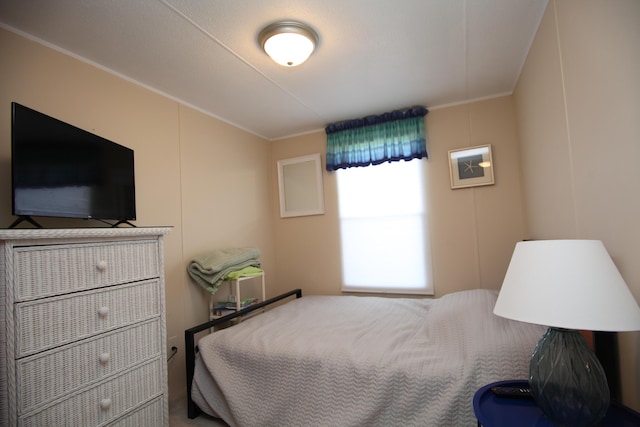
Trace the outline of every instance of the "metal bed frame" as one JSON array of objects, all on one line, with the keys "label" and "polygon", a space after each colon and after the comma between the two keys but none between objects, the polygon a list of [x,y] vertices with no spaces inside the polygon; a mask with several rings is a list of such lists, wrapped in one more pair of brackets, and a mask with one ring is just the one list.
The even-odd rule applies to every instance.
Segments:
[{"label": "metal bed frame", "polygon": [[231,314],[206,322],[186,330],[185,331],[185,343],[187,386],[187,400],[188,418],[192,419],[197,417],[202,412],[193,401],[191,397],[191,391],[195,366],[195,358],[198,350],[195,344],[195,335],[200,332],[227,323],[236,318],[242,317],[256,310],[260,309],[287,298],[295,295],[296,298],[302,298],[302,289],[295,289],[277,296],[262,302],[248,307]]}]

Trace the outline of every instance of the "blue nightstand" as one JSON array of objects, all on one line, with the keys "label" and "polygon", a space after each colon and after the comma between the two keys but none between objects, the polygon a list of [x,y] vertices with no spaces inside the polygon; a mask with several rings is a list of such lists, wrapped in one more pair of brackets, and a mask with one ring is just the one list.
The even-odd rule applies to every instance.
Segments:
[{"label": "blue nightstand", "polygon": [[[511,427],[515,426],[528,427],[555,427],[555,424],[548,420],[533,399],[524,399],[504,397],[498,397],[491,391],[491,387],[497,386],[523,388],[529,388],[528,382],[523,380],[503,381],[489,384],[479,389],[474,395],[473,404],[475,415],[478,421],[478,426],[487,427]],[[612,402],[610,407],[605,417],[598,427],[640,427],[640,414],[616,402]]]}]

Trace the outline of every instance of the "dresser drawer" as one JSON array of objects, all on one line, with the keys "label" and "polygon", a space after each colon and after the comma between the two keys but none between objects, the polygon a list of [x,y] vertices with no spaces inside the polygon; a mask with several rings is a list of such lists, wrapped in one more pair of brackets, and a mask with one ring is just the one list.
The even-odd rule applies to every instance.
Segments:
[{"label": "dresser drawer", "polygon": [[137,241],[98,243],[86,243],[62,245],[43,245],[16,247],[13,260],[13,273],[15,281],[16,302],[49,296],[158,277],[160,273],[160,264],[158,256],[158,244],[156,240],[141,240]]},{"label": "dresser drawer", "polygon": [[139,366],[92,388],[82,391],[38,412],[24,415],[18,419],[18,425],[26,427],[59,426],[97,426],[113,421],[127,412],[137,407],[143,402],[163,394],[163,381],[160,373],[162,369],[162,361],[160,357],[152,361]]},{"label": "dresser drawer", "polygon": [[108,425],[108,427],[160,427],[164,425],[164,414],[165,410],[162,398],[157,398],[152,401],[135,410],[131,413],[123,417]]},{"label": "dresser drawer", "polygon": [[93,383],[111,376],[141,362],[160,356],[162,350],[160,318],[154,320],[140,323],[65,346],[20,359],[17,363],[18,414],[26,413],[49,401],[56,399],[81,388],[88,383]]},{"label": "dresser drawer", "polygon": [[155,279],[136,283],[111,287],[93,291],[79,292],[74,294],[15,304],[15,320],[16,357],[20,358],[41,351],[87,338],[93,335],[125,326],[155,317],[159,317],[161,313],[161,285],[159,279]]}]

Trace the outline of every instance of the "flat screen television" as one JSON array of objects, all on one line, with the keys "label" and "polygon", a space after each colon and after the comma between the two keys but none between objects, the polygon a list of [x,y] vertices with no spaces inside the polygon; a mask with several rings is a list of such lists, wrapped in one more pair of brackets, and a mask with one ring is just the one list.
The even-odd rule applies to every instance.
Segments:
[{"label": "flat screen television", "polygon": [[133,150],[14,102],[12,108],[12,214],[31,221],[31,216],[116,220],[116,225],[136,218],[134,166],[134,154]]}]

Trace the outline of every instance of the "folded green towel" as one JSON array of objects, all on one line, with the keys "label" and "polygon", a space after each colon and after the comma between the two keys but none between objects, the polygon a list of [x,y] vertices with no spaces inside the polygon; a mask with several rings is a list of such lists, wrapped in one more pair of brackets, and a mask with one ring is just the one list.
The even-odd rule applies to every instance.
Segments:
[{"label": "folded green towel", "polygon": [[221,284],[231,272],[241,270],[247,267],[260,267],[260,263],[258,259],[260,255],[260,250],[256,248],[231,248],[215,250],[205,253],[192,259],[187,267],[187,271],[196,283],[212,294],[216,292]]}]

